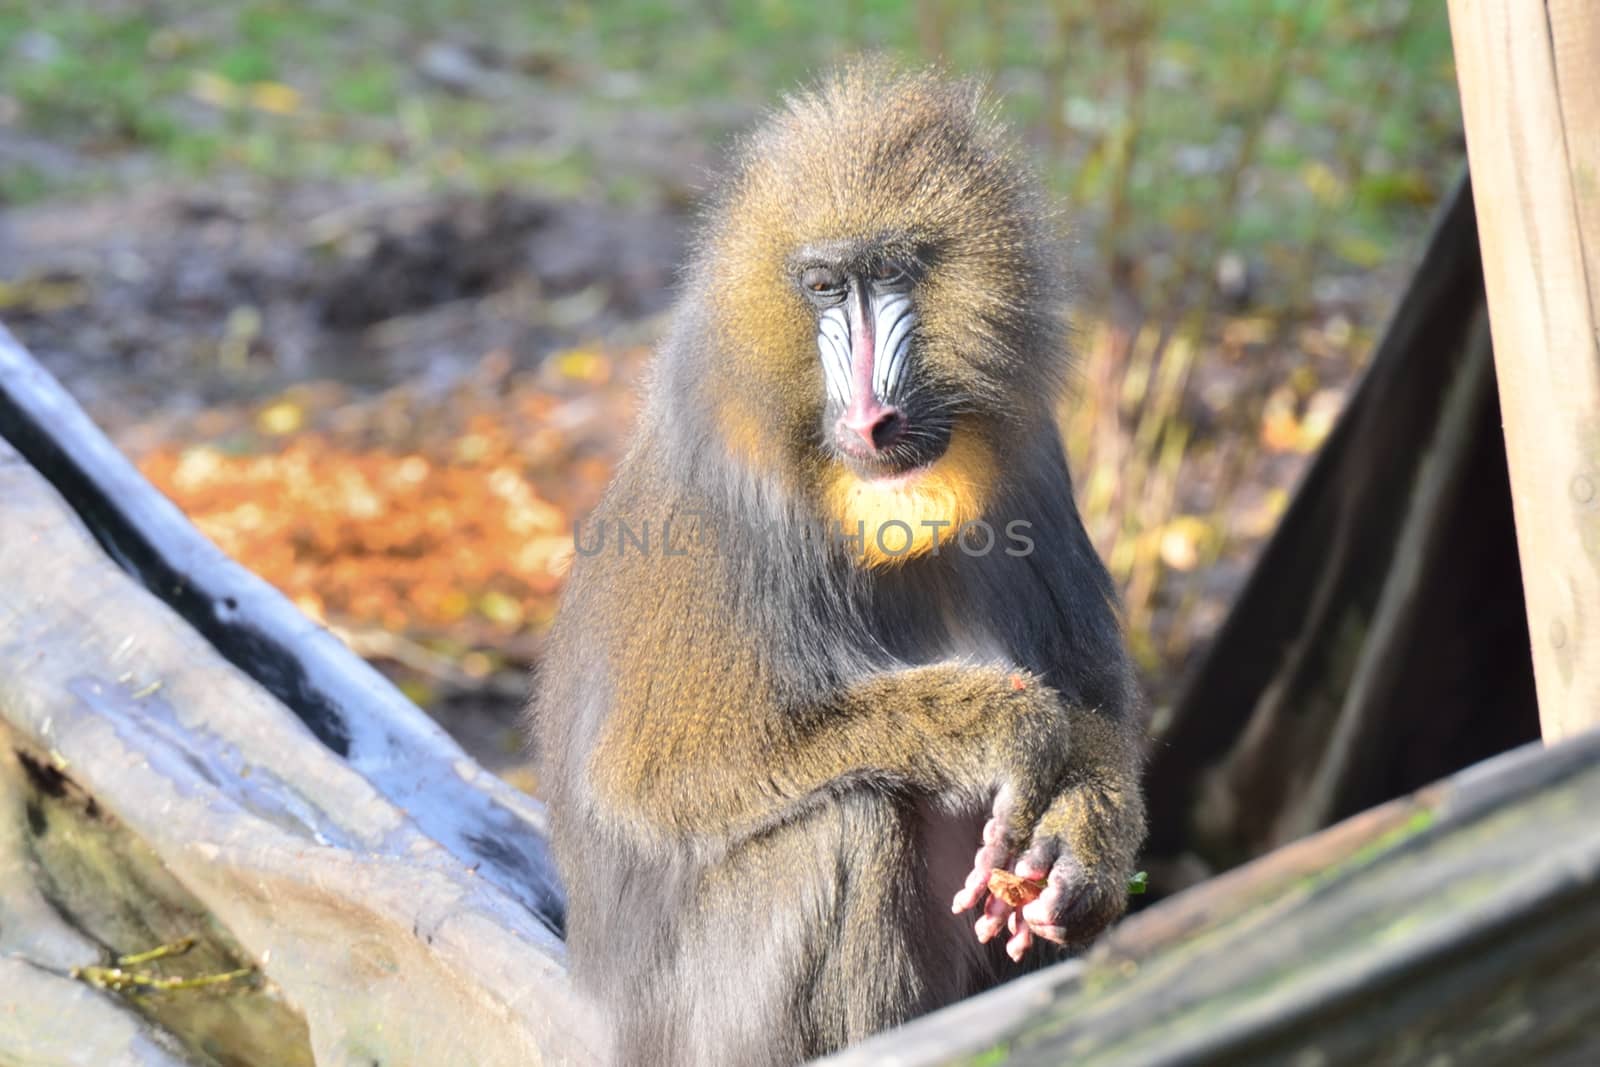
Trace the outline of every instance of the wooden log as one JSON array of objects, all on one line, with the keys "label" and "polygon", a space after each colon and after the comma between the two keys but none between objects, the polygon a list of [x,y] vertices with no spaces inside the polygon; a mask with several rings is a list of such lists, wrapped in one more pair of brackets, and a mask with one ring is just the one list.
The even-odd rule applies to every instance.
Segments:
[{"label": "wooden log", "polygon": [[[592,1026],[567,981],[564,953],[539,886],[515,883],[519,862],[541,855],[540,814],[430,729],[419,729],[416,708],[391,720],[386,687],[355,693],[360,675],[329,652],[330,636],[269,603],[264,619],[249,612],[255,590],[214,549],[190,540],[135,537],[174,522],[132,471],[109,463],[110,493],[56,451],[57,476],[78,476],[106,547],[143,560],[145,580],[181,582],[178,599],[230,633],[241,662],[303,668],[274,675],[327,714],[318,730],[217,650],[175,610],[118,567],[55,488],[6,441],[0,440],[0,955],[0,1061],[24,1063],[589,1063],[596,1058]],[[60,431],[82,432],[76,408],[56,407],[61,423],[26,421],[13,402],[0,412],[0,429],[47,451]],[[0,395],[60,401],[48,380],[13,349],[0,372]],[[346,739],[341,751],[326,742],[329,725]]]},{"label": "wooden log", "polygon": [[1531,744],[1302,841],[1134,916],[1113,930],[1086,958],[1049,969],[875,1038],[824,1062],[838,1066],[946,1064],[1203,1065],[1321,1065],[1600,1063],[1600,820],[1600,732],[1591,731],[1553,749]]},{"label": "wooden log", "polygon": [[544,807],[477,766],[451,737],[382,676],[264,581],[226,556],[140,475],[56,381],[0,325],[0,435],[59,490],[109,555],[206,639],[224,657],[289,707],[323,744],[346,761],[467,866],[521,902],[554,932],[562,930],[563,890],[547,851]]},{"label": "wooden log", "polygon": [[1600,7],[1589,0],[1450,0],[1449,11],[1476,200],[1543,732],[1551,742],[1600,722]]}]

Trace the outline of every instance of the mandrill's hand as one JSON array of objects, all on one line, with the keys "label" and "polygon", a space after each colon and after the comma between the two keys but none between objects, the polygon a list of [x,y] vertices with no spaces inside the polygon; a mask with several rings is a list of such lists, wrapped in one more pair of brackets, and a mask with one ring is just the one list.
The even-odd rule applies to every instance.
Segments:
[{"label": "mandrill's hand", "polygon": [[989,942],[1004,928],[1009,932],[1007,953],[1019,962],[1038,937],[1069,946],[1091,940],[1124,911],[1138,843],[1142,839],[1143,806],[1137,787],[1137,757],[1109,731],[1094,730],[1105,735],[1082,747],[1094,750],[1091,768],[1080,770],[1029,831],[1011,790],[1001,790],[966,883],[953,901],[953,912],[967,911],[989,898],[974,926],[979,941]]}]

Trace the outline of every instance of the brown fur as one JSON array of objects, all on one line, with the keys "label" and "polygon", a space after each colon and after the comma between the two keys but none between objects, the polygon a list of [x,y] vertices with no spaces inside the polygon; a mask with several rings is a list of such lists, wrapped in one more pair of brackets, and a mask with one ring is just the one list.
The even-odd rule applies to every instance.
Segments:
[{"label": "brown fur", "polygon": [[[635,443],[589,528],[614,533],[601,553],[577,560],[548,653],[534,723],[559,862],[569,884],[569,937],[577,975],[612,1019],[615,1058],[625,1063],[793,1063],[986,987],[1020,970],[949,909],[996,796],[1005,834],[986,854],[1008,864],[1026,851],[1063,873],[1072,895],[1056,932],[1069,941],[1091,935],[1119,913],[1144,823],[1137,782],[1136,701],[1107,579],[1080,526],[1052,418],[1065,366],[1058,268],[1032,183],[968,88],[862,65],[797,98],[752,140],[686,283]],[[909,497],[856,482],[818,439],[825,403],[812,316],[793,282],[796,251],[817,246],[917,258],[917,383],[960,410],[949,452]],[[814,539],[755,546],[737,535],[741,523],[783,522],[786,529],[906,508],[994,523],[1026,520],[1038,545],[1029,555],[921,551],[890,561]],[[618,551],[616,524],[649,531],[651,551]]]}]

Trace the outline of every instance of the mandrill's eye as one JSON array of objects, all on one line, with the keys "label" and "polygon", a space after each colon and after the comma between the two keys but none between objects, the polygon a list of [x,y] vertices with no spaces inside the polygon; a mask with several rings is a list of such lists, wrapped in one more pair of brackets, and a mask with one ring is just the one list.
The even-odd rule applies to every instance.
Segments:
[{"label": "mandrill's eye", "polygon": [[889,260],[883,260],[872,271],[872,279],[876,282],[888,285],[895,285],[908,281],[908,272],[899,264]]},{"label": "mandrill's eye", "polygon": [[818,303],[825,304],[835,303],[844,296],[846,287],[845,280],[841,272],[825,267],[811,267],[802,272],[800,279],[801,286],[809,298]]}]

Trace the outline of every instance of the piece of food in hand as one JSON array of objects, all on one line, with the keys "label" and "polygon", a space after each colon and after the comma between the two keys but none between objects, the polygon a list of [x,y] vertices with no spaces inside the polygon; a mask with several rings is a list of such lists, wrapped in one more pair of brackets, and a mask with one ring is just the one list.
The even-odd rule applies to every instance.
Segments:
[{"label": "piece of food in hand", "polygon": [[1038,898],[1042,893],[1046,885],[1046,880],[1024,878],[1010,871],[997,868],[990,873],[988,887],[991,894],[1005,902],[1010,907],[1019,908]]}]

